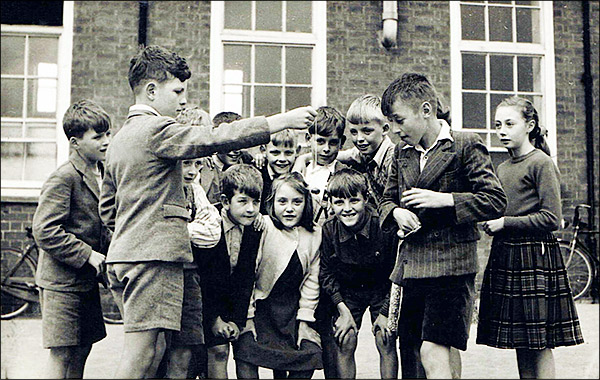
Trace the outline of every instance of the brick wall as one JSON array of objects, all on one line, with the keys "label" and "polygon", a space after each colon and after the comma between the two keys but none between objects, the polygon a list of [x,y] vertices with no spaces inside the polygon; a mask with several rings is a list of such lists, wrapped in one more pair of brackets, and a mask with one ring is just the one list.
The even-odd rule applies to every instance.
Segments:
[{"label": "brick wall", "polygon": [[3,249],[9,247],[23,250],[28,243],[26,236],[25,229],[26,227],[31,226],[33,215],[37,206],[37,203],[22,203],[1,202],[1,245]]},{"label": "brick wall", "polygon": [[[583,65],[582,2],[556,1],[554,5],[556,83],[557,131],[558,129],[557,157],[558,165],[561,172],[561,185],[564,217],[572,218],[574,206],[580,203],[587,203],[586,145],[584,86],[582,82]],[[594,122],[595,164],[598,171],[598,137],[599,129],[598,96],[599,92],[598,59],[599,44],[598,37],[598,22],[599,6],[598,1],[590,2],[591,12],[592,64],[594,108]],[[599,176],[595,175],[595,199],[598,206]],[[598,226],[598,218],[595,225]]]},{"label": "brick wall", "polygon": [[327,19],[327,97],[329,105],[335,107],[345,114],[351,102],[360,95],[371,93],[381,96],[388,84],[405,72],[412,71],[426,73],[443,97],[447,105],[450,101],[450,60],[449,7],[447,2],[402,1],[398,2],[399,31],[397,37],[398,45],[389,50],[384,49],[380,43],[382,22],[382,1],[329,1]]},{"label": "brick wall", "polygon": [[[106,3],[98,2],[78,1],[75,5],[72,81],[72,102],[84,98],[90,98],[102,105],[111,116],[114,126],[119,129],[126,117],[128,106],[133,104],[133,96],[127,80],[129,61],[137,52],[138,38],[139,1],[123,1]],[[188,82],[188,103],[196,104],[208,110],[208,92],[210,29],[210,2],[171,1],[167,2],[150,1],[148,11],[147,44],[158,44],[177,52],[187,59],[193,75]]]}]

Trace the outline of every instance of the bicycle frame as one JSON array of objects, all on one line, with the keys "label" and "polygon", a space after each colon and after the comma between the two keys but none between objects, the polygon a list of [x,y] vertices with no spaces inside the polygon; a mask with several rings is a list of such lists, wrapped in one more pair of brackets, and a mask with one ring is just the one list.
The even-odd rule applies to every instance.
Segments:
[{"label": "bicycle frame", "polygon": [[[34,241],[26,247],[25,252],[21,254],[19,259],[15,265],[10,270],[2,281],[2,291],[13,296],[29,302],[39,302],[39,294],[36,286],[31,286],[25,283],[9,283],[9,280],[14,274],[28,258],[32,261],[35,267],[37,267],[37,262],[36,257],[32,255],[33,250],[37,250],[37,246]],[[27,228],[27,236],[32,239],[31,230]]]}]

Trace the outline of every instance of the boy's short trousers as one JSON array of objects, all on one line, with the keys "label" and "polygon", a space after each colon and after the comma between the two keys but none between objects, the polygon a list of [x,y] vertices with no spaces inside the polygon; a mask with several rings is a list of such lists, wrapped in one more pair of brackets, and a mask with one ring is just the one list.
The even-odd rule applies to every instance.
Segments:
[{"label": "boy's short trousers", "polygon": [[421,341],[427,341],[446,346],[451,346],[461,350],[466,351],[475,298],[474,285],[475,273],[457,276],[448,276],[437,278],[415,279],[405,279],[403,285],[403,295],[398,326],[398,333],[401,347],[403,341],[408,344],[414,344]]},{"label": "boy's short trousers", "polygon": [[[369,308],[371,319],[371,323],[374,323],[389,291],[387,287],[358,287],[355,289],[350,289],[346,288],[341,291],[344,302],[350,311],[357,326],[359,333],[364,313]],[[322,331],[326,334],[333,334],[333,330],[335,322],[339,315],[337,308],[332,302],[328,302],[332,308],[330,313],[323,311],[319,317],[330,318],[330,323],[321,323],[317,321],[319,330],[323,330],[327,325],[329,331]],[[327,304],[326,302],[323,307]]]},{"label": "boy's short trousers", "polygon": [[[342,289],[342,296],[346,305],[349,309],[351,313],[359,331],[360,331],[363,316],[368,307],[371,318],[371,323],[374,323],[389,291],[389,287],[379,287],[375,288]],[[338,314],[336,308],[336,319]]]},{"label": "boy's short trousers", "polygon": [[103,319],[99,291],[97,286],[86,292],[68,292],[40,289],[40,298],[42,317],[42,326],[43,348],[73,346],[83,346],[90,345],[103,339],[107,335]]},{"label": "boy's short trousers", "polygon": [[123,263],[107,264],[107,273],[111,290],[123,317],[124,327],[124,332],[136,332],[157,329],[163,329],[179,331],[181,327],[181,321],[183,298],[183,263],[158,261],[151,261],[147,262]]},{"label": "boy's short trousers", "polygon": [[187,346],[205,344],[204,340],[203,320],[202,315],[203,311],[202,298],[200,284],[200,277],[196,268],[192,269],[184,269],[184,288],[182,312],[181,323],[181,329],[177,332],[173,332],[172,337],[172,346],[176,347],[181,346]]}]

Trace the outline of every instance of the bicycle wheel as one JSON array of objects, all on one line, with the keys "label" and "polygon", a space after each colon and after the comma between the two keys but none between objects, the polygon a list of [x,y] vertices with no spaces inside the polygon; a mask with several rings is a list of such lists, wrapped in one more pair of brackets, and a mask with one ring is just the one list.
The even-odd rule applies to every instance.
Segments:
[{"label": "bicycle wheel", "polygon": [[4,320],[13,318],[23,313],[28,308],[30,303],[29,299],[33,297],[37,297],[37,289],[35,286],[35,273],[36,269],[35,264],[31,258],[27,257],[21,261],[23,255],[20,251],[10,248],[3,248],[1,251],[1,279],[2,283],[1,294],[1,319]]},{"label": "bicycle wheel", "polygon": [[106,323],[111,324],[121,324],[123,323],[121,315],[119,310],[114,300],[110,289],[103,288],[105,287],[99,284],[101,304],[103,313],[103,318]]},{"label": "bicycle wheel", "polygon": [[593,268],[588,256],[576,247],[573,252],[572,256],[569,261],[570,249],[570,245],[566,242],[560,242],[559,244],[561,252],[566,268],[571,289],[573,294],[573,298],[577,299],[583,296],[589,289],[591,285],[593,277]]}]

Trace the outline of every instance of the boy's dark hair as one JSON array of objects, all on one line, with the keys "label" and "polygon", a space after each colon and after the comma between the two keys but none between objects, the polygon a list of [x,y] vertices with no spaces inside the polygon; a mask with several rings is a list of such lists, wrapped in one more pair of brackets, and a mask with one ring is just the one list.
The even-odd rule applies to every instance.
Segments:
[{"label": "boy's dark hair", "polygon": [[339,198],[349,198],[357,195],[361,193],[365,199],[368,199],[368,185],[365,176],[361,173],[354,169],[348,168],[344,168],[334,172],[328,182],[327,187],[328,195]]},{"label": "boy's dark hair", "polygon": [[395,80],[387,87],[382,96],[381,108],[384,115],[388,118],[392,113],[391,109],[394,102],[398,99],[408,103],[416,110],[424,102],[429,102],[432,107],[435,107],[436,115],[440,118],[449,119],[449,113],[444,110],[434,86],[424,75],[416,73],[404,73],[402,77]]},{"label": "boy's dark hair", "polygon": [[256,200],[260,200],[263,187],[263,180],[260,171],[254,166],[247,164],[237,164],[233,165],[223,172],[223,176],[221,182],[222,193],[230,200],[232,199],[236,190],[247,195]]},{"label": "boy's dark hair", "polygon": [[233,112],[225,111],[219,113],[215,115],[212,121],[214,127],[218,127],[220,124],[225,123],[230,123],[234,121],[241,120],[242,116],[237,113]]},{"label": "boy's dark hair", "polygon": [[314,135],[316,131],[318,135],[327,137],[332,136],[335,134],[340,138],[344,137],[345,123],[345,118],[339,111],[332,107],[327,106],[323,106],[316,110],[317,114],[313,123],[309,126],[308,131],[309,134]]},{"label": "boy's dark hair", "polygon": [[280,221],[275,216],[274,209],[275,195],[277,191],[283,184],[287,184],[303,195],[305,202],[304,208],[299,225],[303,227],[310,232],[314,231],[312,196],[307,184],[301,174],[297,172],[291,172],[280,176],[273,181],[271,191],[266,200],[266,209],[274,224],[279,229],[283,229],[284,227]]},{"label": "boy's dark hair", "polygon": [[163,47],[154,45],[155,46],[148,46],[140,50],[137,55],[130,60],[130,65],[128,78],[131,89],[135,92],[140,84],[147,80],[153,79],[161,83],[169,79],[169,74],[183,82],[191,77],[191,72],[186,60],[178,55],[177,53],[171,52]]},{"label": "boy's dark hair", "polygon": [[92,129],[97,133],[102,133],[108,131],[111,126],[111,121],[109,116],[101,106],[90,100],[85,99],[74,103],[68,108],[63,117],[63,129],[68,139],[72,137],[81,138],[88,129]]}]

